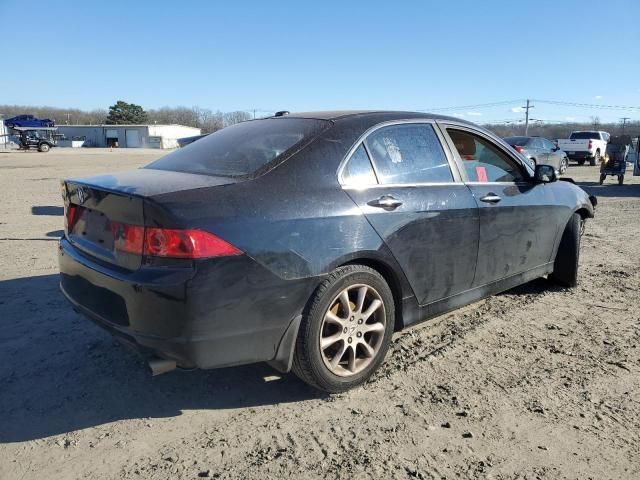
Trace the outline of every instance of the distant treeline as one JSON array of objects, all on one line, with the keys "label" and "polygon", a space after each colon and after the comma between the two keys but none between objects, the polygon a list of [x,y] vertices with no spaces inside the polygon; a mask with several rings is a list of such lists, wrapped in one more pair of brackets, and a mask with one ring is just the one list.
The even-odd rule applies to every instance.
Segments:
[{"label": "distant treeline", "polygon": [[[226,126],[253,118],[253,115],[243,111],[223,112],[197,107],[163,107],[158,109],[146,110],[148,124],[177,124],[201,128],[204,133],[210,133],[221,129]],[[98,109],[89,111],[52,107],[39,107],[16,105],[0,105],[0,112],[3,118],[7,118],[24,114],[30,114],[40,118],[48,118],[54,120],[57,125],[71,124],[92,125],[107,123],[108,109]]]},{"label": "distant treeline", "polygon": [[[164,107],[157,109],[146,110],[148,123],[167,124],[178,124],[200,128],[206,133],[213,132],[230,125],[253,118],[251,113],[244,111],[223,112],[199,107],[179,107]],[[10,105],[0,105],[0,113],[6,118],[22,114],[31,114],[41,118],[50,118],[60,125],[68,124],[105,124],[108,113],[107,109],[99,109],[89,111],[51,107],[41,107]],[[596,116],[592,122],[586,123],[569,122],[565,123],[532,123],[529,127],[529,135],[546,137],[550,139],[567,138],[570,133],[575,130],[588,130],[593,129],[606,131],[614,135],[619,135],[623,133],[622,123],[600,123]],[[483,125],[502,137],[524,135],[524,123],[516,124],[489,124]],[[636,137],[640,136],[640,121],[626,123],[624,133]]]},{"label": "distant treeline", "polygon": [[[534,123],[529,125],[528,135],[544,137],[552,140],[566,138],[569,136],[572,131],[583,130],[600,130],[608,132],[614,136],[623,134],[623,128],[622,123],[603,123],[595,122],[586,123],[568,122],[566,123],[560,123],[546,124]],[[524,135],[525,128],[523,123],[521,124],[495,124],[483,125],[487,128],[491,130],[501,137],[516,136]],[[630,135],[634,138],[640,136],[640,122],[637,121],[633,122],[627,122],[624,128],[624,135]]]}]

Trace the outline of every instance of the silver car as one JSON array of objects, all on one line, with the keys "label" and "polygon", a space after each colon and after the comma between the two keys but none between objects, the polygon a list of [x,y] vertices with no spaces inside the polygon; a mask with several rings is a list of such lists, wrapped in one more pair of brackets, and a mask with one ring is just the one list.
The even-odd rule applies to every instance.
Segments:
[{"label": "silver car", "polygon": [[509,144],[517,151],[530,161],[533,167],[537,164],[543,164],[550,165],[556,168],[561,174],[565,172],[568,166],[568,159],[566,153],[549,140],[541,137],[514,136],[503,138]]}]

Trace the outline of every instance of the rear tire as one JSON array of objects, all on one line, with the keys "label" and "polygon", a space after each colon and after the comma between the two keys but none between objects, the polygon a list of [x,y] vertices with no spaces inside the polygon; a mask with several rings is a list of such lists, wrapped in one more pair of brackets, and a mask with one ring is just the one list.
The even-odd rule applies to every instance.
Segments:
[{"label": "rear tire", "polygon": [[590,166],[596,166],[600,161],[600,151],[598,150],[597,149],[594,156],[590,158]]},{"label": "rear tire", "polygon": [[[374,373],[385,358],[394,329],[395,307],[392,292],[383,277],[374,269],[361,265],[349,265],[336,269],[316,290],[303,314],[296,344],[292,369],[297,376],[309,385],[329,393],[343,392],[363,383]],[[366,319],[366,312],[373,308]]]},{"label": "rear tire", "polygon": [[579,159],[581,160],[577,160],[577,164],[580,166],[583,166],[584,165],[586,160],[584,159]]},{"label": "rear tire", "polygon": [[623,175],[618,175],[618,185],[623,185],[624,179],[624,175],[622,174]]},{"label": "rear tire", "polygon": [[581,231],[584,220],[578,213],[574,213],[566,226],[562,236],[555,260],[553,273],[548,277],[554,282],[560,285],[571,288],[577,285]]}]

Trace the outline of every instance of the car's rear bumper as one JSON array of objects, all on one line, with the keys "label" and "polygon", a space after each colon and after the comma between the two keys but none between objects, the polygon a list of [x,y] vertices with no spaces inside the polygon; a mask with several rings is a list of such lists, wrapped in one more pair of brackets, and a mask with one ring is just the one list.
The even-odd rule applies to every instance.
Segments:
[{"label": "car's rear bumper", "polygon": [[59,243],[60,289],[77,310],[121,340],[143,352],[174,360],[178,366],[186,368],[209,368],[273,360],[281,340],[292,319],[300,312],[313,287],[311,279],[287,281],[281,279],[246,256],[240,256],[199,262],[178,268],[169,267],[141,268],[134,272],[103,264],[84,255],[64,238]]}]

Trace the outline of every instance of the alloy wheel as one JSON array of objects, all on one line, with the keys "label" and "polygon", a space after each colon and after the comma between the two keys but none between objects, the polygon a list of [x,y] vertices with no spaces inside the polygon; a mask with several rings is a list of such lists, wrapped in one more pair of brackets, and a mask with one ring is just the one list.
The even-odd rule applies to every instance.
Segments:
[{"label": "alloy wheel", "polygon": [[332,301],[324,316],[322,324],[319,345],[324,364],[333,374],[344,377],[357,374],[367,367],[376,357],[382,345],[386,327],[386,315],[384,303],[380,295],[373,287],[364,284],[350,285],[341,291]]},{"label": "alloy wheel", "polygon": [[568,167],[568,161],[566,157],[561,160],[560,171],[561,174],[565,173]]}]

